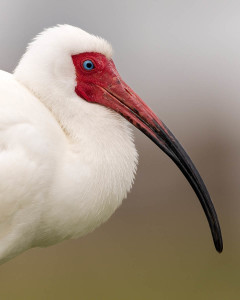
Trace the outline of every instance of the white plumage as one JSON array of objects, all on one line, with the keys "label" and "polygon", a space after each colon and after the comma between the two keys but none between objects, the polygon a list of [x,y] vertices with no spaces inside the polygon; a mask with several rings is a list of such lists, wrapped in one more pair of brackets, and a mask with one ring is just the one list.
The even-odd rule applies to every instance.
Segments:
[{"label": "white plumage", "polygon": [[120,204],[132,185],[136,168],[137,154],[127,121],[115,112],[99,105],[94,105],[78,97],[74,91],[76,83],[74,67],[70,56],[82,52],[99,52],[110,58],[112,50],[109,44],[102,39],[89,34],[77,28],[68,25],[64,25],[46,30],[34,40],[21,60],[13,75],[0,70],[0,259],[1,263],[34,246],[46,246],[70,238],[75,238],[87,233],[108,219]]}]

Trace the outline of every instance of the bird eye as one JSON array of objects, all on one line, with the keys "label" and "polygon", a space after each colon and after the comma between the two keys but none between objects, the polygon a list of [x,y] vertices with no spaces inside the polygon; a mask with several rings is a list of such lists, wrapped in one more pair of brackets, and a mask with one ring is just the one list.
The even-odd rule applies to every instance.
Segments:
[{"label": "bird eye", "polygon": [[83,66],[85,70],[89,71],[93,69],[94,69],[94,65],[92,61],[91,60],[87,60],[83,62]]}]

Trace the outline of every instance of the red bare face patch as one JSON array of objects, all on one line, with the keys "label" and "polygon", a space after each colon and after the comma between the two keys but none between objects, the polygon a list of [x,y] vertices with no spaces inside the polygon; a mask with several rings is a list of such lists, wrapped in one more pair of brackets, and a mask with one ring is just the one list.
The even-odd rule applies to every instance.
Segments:
[{"label": "red bare face patch", "polygon": [[[86,100],[92,102],[98,102],[99,87],[106,88],[113,83],[114,79],[118,78],[119,75],[112,60],[107,59],[103,54],[92,52],[88,52],[75,55],[72,56],[73,63],[75,67],[76,73],[76,77],[77,85],[75,89],[77,95]],[[90,61],[95,66],[91,69],[86,69],[84,64]]]},{"label": "red bare face patch", "polygon": [[[75,67],[77,84],[75,88],[75,91],[78,96],[87,101],[100,104],[106,107],[110,108],[119,113],[135,126],[139,127],[139,116],[142,115],[147,122],[151,123],[153,118],[157,118],[154,114],[136,94],[121,78],[112,60],[107,59],[103,54],[92,52],[87,52],[72,56],[73,63]],[[143,123],[141,127],[146,127]],[[148,113],[144,112],[147,108]]]}]

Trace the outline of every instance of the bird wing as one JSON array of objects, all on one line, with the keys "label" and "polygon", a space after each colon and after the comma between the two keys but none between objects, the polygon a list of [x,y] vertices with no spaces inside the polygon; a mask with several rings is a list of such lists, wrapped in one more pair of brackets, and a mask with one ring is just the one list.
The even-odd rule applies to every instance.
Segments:
[{"label": "bird wing", "polygon": [[54,164],[54,147],[58,147],[53,143],[55,131],[54,123],[49,112],[38,99],[34,96],[24,87],[14,79],[13,75],[4,72],[0,72],[0,262],[2,257],[16,252],[22,251],[29,247],[34,237],[38,223],[41,217],[44,198],[48,192],[49,184],[53,176]]}]

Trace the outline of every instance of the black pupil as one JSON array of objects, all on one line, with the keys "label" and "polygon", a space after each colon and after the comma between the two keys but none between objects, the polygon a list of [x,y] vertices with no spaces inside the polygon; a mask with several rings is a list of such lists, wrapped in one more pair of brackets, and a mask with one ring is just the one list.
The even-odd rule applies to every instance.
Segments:
[{"label": "black pupil", "polygon": [[87,68],[92,68],[92,64],[93,63],[89,62],[85,65],[87,65]]}]

